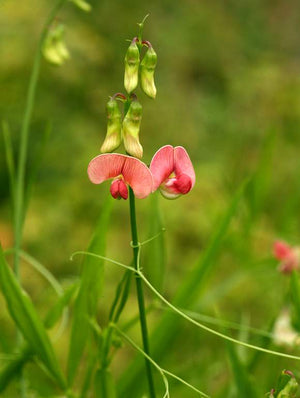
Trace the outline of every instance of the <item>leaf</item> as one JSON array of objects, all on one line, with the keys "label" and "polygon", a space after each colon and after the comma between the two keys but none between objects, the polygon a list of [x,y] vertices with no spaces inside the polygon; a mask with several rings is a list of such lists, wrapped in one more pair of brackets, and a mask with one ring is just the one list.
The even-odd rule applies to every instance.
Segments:
[{"label": "leaf", "polygon": [[[79,363],[84,350],[87,339],[89,338],[90,328],[89,318],[94,318],[97,309],[98,297],[102,290],[103,276],[103,261],[87,255],[83,261],[81,279],[78,294],[75,301],[74,308],[74,314],[72,327],[68,361],[68,379],[71,385],[74,380]],[[113,201],[109,196],[103,208],[93,237],[89,246],[89,251],[94,253],[103,255],[105,251],[106,235],[110,218]]]},{"label": "leaf", "polygon": [[[217,264],[215,260],[220,249],[224,238],[232,220],[236,213],[240,201],[249,182],[248,178],[240,187],[235,194],[226,212],[218,224],[214,233],[203,255],[200,256],[193,269],[182,283],[181,287],[177,293],[173,301],[174,305],[180,308],[190,308],[199,295],[199,291],[204,284],[208,275]],[[157,326],[151,338],[151,352],[154,357],[158,354],[161,358],[167,350],[177,332],[180,322],[179,318],[170,313],[166,313]],[[124,398],[131,397],[138,385],[143,371],[143,361],[137,358],[128,368],[123,374],[118,384],[120,397]]]},{"label": "leaf", "polygon": [[258,392],[256,391],[254,381],[250,377],[250,375],[247,370],[245,366],[240,359],[233,344],[227,341],[226,344],[228,354],[230,363],[234,378],[238,393],[237,395],[240,397],[254,398],[258,398]]},{"label": "leaf", "polygon": [[109,369],[98,369],[95,375],[95,382],[94,380],[95,388],[95,397],[108,398],[117,398],[115,386],[111,373]]},{"label": "leaf", "polygon": [[52,125],[48,122],[42,134],[42,139],[38,147],[34,152],[33,161],[32,165],[28,174],[28,180],[25,188],[24,199],[24,206],[26,212],[26,208],[27,209],[32,189],[32,187],[36,179],[38,172],[40,166],[44,158],[44,155],[49,138],[50,135],[52,130]]},{"label": "leaf", "polygon": [[262,208],[269,190],[270,183],[273,173],[273,158],[274,150],[276,142],[277,135],[277,131],[273,130],[265,137],[261,151],[258,167],[254,177],[248,185],[245,196],[248,200],[249,208],[251,212],[250,218],[253,224],[253,218],[257,217]]},{"label": "leaf", "polygon": [[1,367],[0,378],[0,393],[2,393],[6,388],[13,378],[15,378],[20,372],[25,364],[31,359],[32,355],[31,349],[27,345],[23,347],[18,355],[10,361],[9,361],[7,365],[2,368]]},{"label": "leaf", "polygon": [[11,196],[13,202],[14,204],[15,196],[15,162],[13,152],[13,148],[11,138],[11,133],[9,127],[7,123],[3,121],[2,126],[4,141],[6,157],[7,167],[8,169],[10,186]]},{"label": "leaf", "polygon": [[300,296],[299,283],[298,276],[296,272],[297,271],[293,271],[291,275],[290,286],[291,295],[292,311],[292,321],[293,325],[298,332],[300,331]]},{"label": "leaf", "polygon": [[44,324],[47,329],[52,328],[62,315],[64,309],[69,303],[72,298],[75,294],[78,288],[79,284],[77,280],[75,283],[71,284],[59,298],[57,301],[47,314],[45,320],[44,319]]},{"label": "leaf", "polygon": [[51,374],[62,388],[65,388],[65,381],[60,369],[52,346],[43,324],[36,311],[30,298],[20,286],[15,276],[5,261],[4,254],[0,244],[0,285],[10,314],[13,319],[26,340],[32,349],[40,359]]},{"label": "leaf", "polygon": [[143,258],[142,263],[151,282],[158,290],[162,291],[163,287],[166,259],[165,241],[163,231],[163,225],[161,212],[159,206],[159,195],[152,195],[150,204],[151,204],[148,223],[149,227],[149,236],[154,238],[143,246],[141,251]]}]

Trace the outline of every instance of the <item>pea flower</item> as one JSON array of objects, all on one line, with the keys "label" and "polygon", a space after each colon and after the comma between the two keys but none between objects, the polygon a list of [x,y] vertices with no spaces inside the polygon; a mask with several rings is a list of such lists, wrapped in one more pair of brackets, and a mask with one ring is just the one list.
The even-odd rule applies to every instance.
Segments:
[{"label": "pea flower", "polygon": [[116,199],[120,199],[122,198],[126,200],[128,196],[128,191],[127,184],[131,187],[136,197],[141,199],[147,197],[152,192],[153,182],[151,173],[148,167],[144,163],[137,159],[126,155],[113,153],[109,154],[102,154],[97,156],[91,160],[88,166],[88,175],[91,182],[95,184],[99,184],[109,179],[113,178],[113,179],[110,189],[111,195]]},{"label": "pea flower", "polygon": [[280,260],[279,269],[279,271],[285,274],[289,274],[294,270],[299,270],[300,260],[299,250],[300,249],[289,246],[286,242],[280,241],[276,241],[274,244],[274,255],[276,259]]},{"label": "pea flower", "polygon": [[150,165],[150,169],[153,177],[153,191],[159,188],[163,196],[169,199],[174,199],[183,194],[187,194],[193,187],[195,183],[195,174],[193,166],[188,154],[184,148],[180,146],[174,147],[170,145],[166,145],[158,150],[153,157]]}]

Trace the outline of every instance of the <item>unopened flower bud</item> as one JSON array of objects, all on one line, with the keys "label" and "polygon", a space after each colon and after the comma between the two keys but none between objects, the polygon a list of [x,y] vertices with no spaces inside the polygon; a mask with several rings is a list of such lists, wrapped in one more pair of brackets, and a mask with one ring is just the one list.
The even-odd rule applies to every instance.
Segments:
[{"label": "unopened flower bud", "polygon": [[124,86],[127,92],[130,93],[134,90],[135,90],[138,84],[138,75],[140,60],[140,56],[138,47],[136,43],[135,39],[134,39],[127,50],[125,57],[125,67],[124,82]]},{"label": "unopened flower bud", "polygon": [[121,113],[116,99],[110,99],[106,105],[107,119],[107,131],[105,139],[100,149],[101,153],[111,152],[117,148],[121,143]]},{"label": "unopened flower bud", "polygon": [[292,397],[294,397],[298,389],[298,384],[292,372],[287,370],[283,370],[278,382],[278,386],[276,390],[278,391],[277,396],[277,398]]},{"label": "unopened flower bud", "polygon": [[55,65],[60,65],[64,63],[64,61],[70,58],[70,55],[64,41],[64,27],[61,23],[50,30],[49,31],[47,36],[44,42],[42,50],[44,56],[46,60]]},{"label": "unopened flower bud", "polygon": [[134,100],[131,103],[128,111],[123,121],[123,130],[122,128],[123,133],[124,145],[127,153],[133,156],[138,158],[142,158],[143,154],[143,149],[139,141],[139,134],[142,116],[142,106],[138,101]]},{"label": "unopened flower bud", "polygon": [[154,47],[149,47],[142,61],[141,62],[140,69],[141,87],[145,94],[154,99],[156,96],[156,89],[154,79],[154,73],[157,62],[157,55],[153,48]]}]

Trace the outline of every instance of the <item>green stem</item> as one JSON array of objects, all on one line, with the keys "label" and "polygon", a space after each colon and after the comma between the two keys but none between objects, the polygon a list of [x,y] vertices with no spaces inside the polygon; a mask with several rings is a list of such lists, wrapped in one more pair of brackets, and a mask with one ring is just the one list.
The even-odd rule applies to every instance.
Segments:
[{"label": "green stem", "polygon": [[[139,309],[141,330],[144,350],[146,354],[150,357],[150,351],[149,346],[145,307],[142,281],[140,276],[137,272],[135,275],[136,282],[137,296]],[[132,189],[129,186],[130,211],[131,231],[132,237],[132,241],[134,260],[134,267],[139,273],[139,246],[137,228],[136,218],[135,203],[135,197]],[[155,392],[151,364],[149,360],[145,357],[145,363],[149,389],[150,398],[156,398]]]},{"label": "green stem", "polygon": [[35,97],[40,67],[40,63],[42,54],[42,48],[44,40],[47,34],[47,30],[55,18],[58,12],[66,0],[58,0],[48,17],[45,24],[40,37],[38,47],[35,56],[27,94],[25,110],[21,131],[17,175],[16,187],[14,205],[14,244],[15,248],[14,263],[14,270],[18,280],[20,276],[19,264],[20,262],[20,250],[22,238],[23,227],[25,215],[24,206],[25,176],[25,172],[27,157],[29,129],[31,120]]},{"label": "green stem", "polygon": [[[25,173],[28,148],[28,144],[29,128],[31,120],[39,74],[43,43],[47,34],[47,30],[49,26],[53,21],[55,19],[56,15],[66,0],[58,0],[49,15],[42,30],[34,60],[33,66],[30,78],[26,101],[25,109],[21,131],[16,180],[16,184],[13,201],[14,211],[14,245],[15,249],[14,258],[14,271],[18,280],[20,279],[20,253],[25,213],[24,198],[25,194]],[[20,378],[20,389],[21,397],[26,397],[26,388],[24,376],[21,371]],[[21,341],[21,337],[20,333],[17,333],[17,341],[19,345]]]}]

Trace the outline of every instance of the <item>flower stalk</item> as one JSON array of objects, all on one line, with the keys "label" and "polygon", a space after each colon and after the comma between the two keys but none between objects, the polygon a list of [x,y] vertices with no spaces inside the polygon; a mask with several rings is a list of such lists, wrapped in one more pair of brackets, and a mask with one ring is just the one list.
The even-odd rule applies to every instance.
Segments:
[{"label": "flower stalk", "polygon": [[[139,307],[140,322],[142,337],[144,351],[150,358],[150,353],[146,315],[144,300],[143,288],[142,281],[140,276],[137,272],[135,275],[137,294],[138,305]],[[139,273],[139,253],[140,249],[138,239],[137,225],[136,220],[135,201],[135,197],[132,189],[129,186],[129,193],[130,215],[131,228],[132,242],[134,261],[134,267]],[[151,364],[147,358],[145,358],[145,363],[149,390],[150,398],[156,398],[152,371]]]}]

